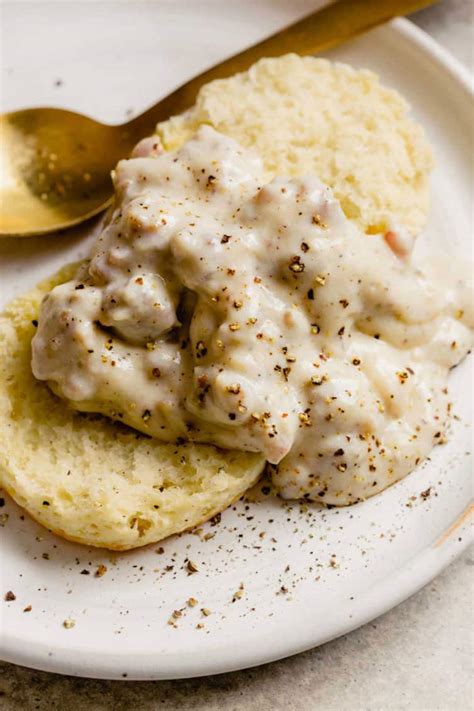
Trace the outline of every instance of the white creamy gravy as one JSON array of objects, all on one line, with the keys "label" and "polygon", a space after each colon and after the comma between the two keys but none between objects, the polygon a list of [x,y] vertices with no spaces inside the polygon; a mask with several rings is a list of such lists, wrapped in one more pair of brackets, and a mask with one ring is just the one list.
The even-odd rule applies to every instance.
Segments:
[{"label": "white creamy gravy", "polygon": [[446,384],[447,371],[463,358],[471,344],[472,303],[465,279],[430,278],[411,262],[409,237],[394,229],[385,235],[365,235],[346,219],[330,190],[314,178],[277,178],[265,185],[260,159],[208,127],[202,127],[194,138],[176,152],[164,153],[153,139],[144,144],[146,156],[119,162],[115,173],[116,205],[88,260],[74,280],[53,289],[44,300],[33,345],[32,371],[78,410],[100,412],[165,441],[188,439],[240,450],[262,452],[272,465],[275,487],[286,498],[302,497],[338,504],[355,502],[379,491],[411,471],[442,438],[449,408]]}]

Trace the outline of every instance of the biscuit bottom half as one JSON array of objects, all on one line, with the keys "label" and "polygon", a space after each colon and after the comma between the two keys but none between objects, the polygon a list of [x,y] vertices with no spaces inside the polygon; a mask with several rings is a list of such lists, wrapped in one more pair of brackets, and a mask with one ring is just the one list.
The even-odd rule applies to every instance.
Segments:
[{"label": "biscuit bottom half", "polygon": [[165,444],[99,415],[81,414],[71,409],[51,392],[46,384],[35,379],[31,371],[31,343],[42,297],[55,286],[71,278],[78,265],[70,265],[8,305],[0,319],[0,484],[35,520],[56,534],[69,540],[92,546],[118,550],[125,550],[146,545],[191,528],[213,517],[242,496],[259,478],[265,463],[260,455],[218,449],[209,445],[187,444]]}]

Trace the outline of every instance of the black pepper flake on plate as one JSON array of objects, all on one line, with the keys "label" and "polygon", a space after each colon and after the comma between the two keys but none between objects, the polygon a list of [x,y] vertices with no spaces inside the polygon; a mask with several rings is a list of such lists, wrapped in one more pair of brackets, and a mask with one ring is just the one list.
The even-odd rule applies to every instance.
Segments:
[{"label": "black pepper flake on plate", "polygon": [[186,564],[186,568],[189,576],[190,575],[191,575],[198,572],[198,568],[194,562],[190,560],[188,560]]},{"label": "black pepper flake on plate", "polygon": [[31,322],[32,324],[35,328],[38,327],[38,321],[37,319],[33,319]]},{"label": "black pepper flake on plate", "polygon": [[430,496],[432,487],[430,486],[425,490],[420,493],[420,496],[422,500],[426,500]]}]

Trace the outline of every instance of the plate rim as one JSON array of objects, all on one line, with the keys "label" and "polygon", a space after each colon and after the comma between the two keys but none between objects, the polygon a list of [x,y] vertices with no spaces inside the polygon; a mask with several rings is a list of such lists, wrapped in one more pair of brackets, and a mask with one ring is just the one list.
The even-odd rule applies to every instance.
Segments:
[{"label": "plate rim", "polygon": [[389,575],[371,590],[369,605],[367,596],[355,604],[351,623],[343,622],[333,632],[314,641],[314,631],[309,632],[308,639],[288,645],[283,652],[273,654],[259,650],[250,655],[247,649],[241,649],[235,655],[235,647],[229,654],[229,647],[221,656],[219,669],[211,660],[202,661],[187,658],[185,670],[181,669],[173,662],[169,663],[161,652],[155,655],[148,651],[131,657],[118,653],[104,658],[100,652],[88,651],[86,661],[84,652],[58,646],[57,651],[61,656],[53,656],[46,643],[34,643],[25,648],[23,640],[10,635],[6,636],[2,649],[2,661],[41,671],[83,678],[126,681],[171,680],[194,678],[223,674],[251,668],[281,660],[323,645],[363,626],[402,603],[429,583],[468,548],[474,538],[472,524],[474,505],[471,501],[457,518],[452,522],[435,543],[412,558],[393,575]]},{"label": "plate rim", "polygon": [[[271,640],[250,653],[248,649],[228,648],[221,657],[217,668],[214,659],[188,659],[180,665],[169,659],[160,652],[155,655],[149,651],[131,656],[121,653],[105,656],[100,652],[89,651],[86,660],[84,652],[54,644],[57,656],[51,656],[52,643],[43,642],[30,643],[26,646],[23,638],[2,634],[1,657],[3,661],[43,671],[95,679],[136,680],[164,680],[189,678],[226,673],[257,666],[295,655],[321,645],[358,628],[398,605],[426,585],[465,550],[474,538],[469,520],[474,512],[472,501],[448,527],[435,543],[424,549],[393,573],[388,574],[371,592],[369,598],[365,597],[355,604],[350,625],[345,618],[329,635],[321,637],[309,626],[306,636],[286,645],[285,651],[271,652]],[[461,89],[472,99],[474,95],[474,81],[467,69],[433,38],[406,18],[398,18],[387,24],[394,33],[420,49]]]}]

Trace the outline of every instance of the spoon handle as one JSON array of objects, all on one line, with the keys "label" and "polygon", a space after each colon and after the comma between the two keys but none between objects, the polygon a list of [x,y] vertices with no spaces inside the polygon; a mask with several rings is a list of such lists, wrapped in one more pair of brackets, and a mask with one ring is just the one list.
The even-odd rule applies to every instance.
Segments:
[{"label": "spoon handle", "polygon": [[247,69],[260,58],[282,55],[291,52],[306,55],[324,51],[344,42],[355,36],[395,17],[410,13],[432,4],[439,0],[336,0],[336,1],[309,15],[292,25],[222,62],[189,81],[139,116],[129,122],[125,127],[133,134],[142,136],[154,130],[157,123],[185,110],[194,104],[199,89],[206,83],[215,79],[223,78]]}]

